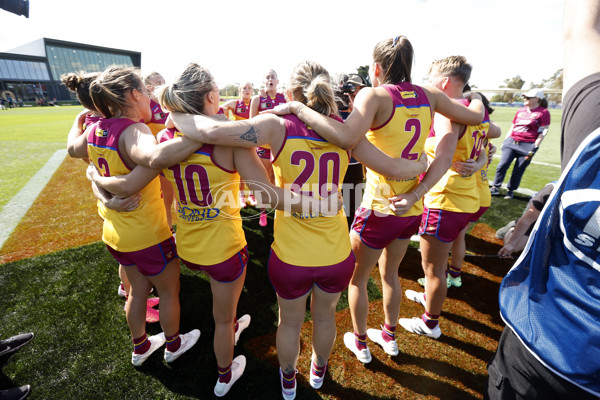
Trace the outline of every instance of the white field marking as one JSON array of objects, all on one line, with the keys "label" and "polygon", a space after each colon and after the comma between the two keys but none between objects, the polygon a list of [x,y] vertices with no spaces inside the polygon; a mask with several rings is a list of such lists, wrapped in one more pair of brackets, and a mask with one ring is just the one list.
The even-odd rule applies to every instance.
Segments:
[{"label": "white field marking", "polygon": [[66,148],[56,151],[47,162],[27,183],[3,208],[0,213],[0,250],[5,242],[10,236],[22,218],[26,213],[62,162],[67,154]]},{"label": "white field marking", "polygon": [[[559,168],[561,168],[561,165],[547,163],[543,162],[531,161],[531,164],[534,164],[548,166]],[[496,155],[492,156],[495,158],[501,158],[501,155]]]}]

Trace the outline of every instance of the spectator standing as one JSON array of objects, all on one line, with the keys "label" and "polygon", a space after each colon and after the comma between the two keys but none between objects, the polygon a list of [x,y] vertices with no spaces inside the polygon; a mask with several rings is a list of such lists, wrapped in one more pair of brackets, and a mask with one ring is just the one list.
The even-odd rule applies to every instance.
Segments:
[{"label": "spectator standing", "polygon": [[499,189],[503,182],[507,171],[515,158],[516,160],[507,189],[506,199],[512,199],[514,191],[519,187],[522,177],[534,154],[539,147],[547,132],[550,122],[550,114],[547,109],[547,101],[542,90],[532,89],[522,95],[524,99],[524,106],[518,110],[501,148],[502,150],[501,159],[498,165],[491,190],[492,195],[496,196],[500,194]]}]

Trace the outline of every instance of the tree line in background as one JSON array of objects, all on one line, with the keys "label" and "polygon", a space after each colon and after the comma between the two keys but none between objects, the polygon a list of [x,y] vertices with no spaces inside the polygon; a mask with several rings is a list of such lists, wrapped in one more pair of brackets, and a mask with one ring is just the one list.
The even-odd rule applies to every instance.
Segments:
[{"label": "tree line in background", "polygon": [[[499,88],[522,89],[524,91],[535,88],[562,89],[563,85],[563,69],[561,68],[554,73],[551,77],[544,79],[539,83],[532,83],[528,89],[523,89],[525,82],[519,75],[505,80],[503,85]],[[502,102],[511,103],[516,101],[520,101],[520,94],[516,93],[500,93],[491,97],[489,101],[496,102]],[[239,84],[228,84],[220,89],[220,95],[223,97],[239,97]],[[369,65],[356,67],[357,73],[364,79],[368,86],[372,86],[368,75]],[[554,102],[557,104],[561,103],[561,94],[548,94],[547,98],[550,103]],[[260,88],[254,88],[254,95],[258,94]],[[478,87],[475,85],[471,85],[474,90]]]},{"label": "tree line in background", "polygon": [[[550,78],[544,79],[539,83],[532,83],[527,91],[534,88],[563,89],[563,69],[561,68],[554,73]],[[506,93],[502,94],[497,94],[491,97],[490,102],[504,102],[511,103],[520,100],[520,94],[514,93]],[[502,88],[522,89],[525,82],[519,75],[512,78],[504,80],[504,85],[499,86]],[[553,102],[557,104],[561,103],[561,94],[556,93],[547,95],[548,102]]]}]

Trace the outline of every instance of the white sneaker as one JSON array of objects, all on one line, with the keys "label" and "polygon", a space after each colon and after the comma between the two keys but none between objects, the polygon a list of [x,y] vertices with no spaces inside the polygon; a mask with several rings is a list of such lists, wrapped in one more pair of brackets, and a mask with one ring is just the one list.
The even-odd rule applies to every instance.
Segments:
[{"label": "white sneaker", "polygon": [[450,287],[450,285],[457,287],[461,287],[462,283],[462,280],[460,274],[459,276],[455,278],[453,277],[449,274],[447,279],[449,286],[447,287]]},{"label": "white sneaker", "polygon": [[327,367],[327,362],[324,367],[323,375],[320,377],[315,374],[314,375],[313,362],[311,359],[310,377],[309,380],[310,386],[314,389],[320,389],[324,381],[326,371]]},{"label": "white sneaker", "polygon": [[[296,396],[297,382],[297,380],[294,381],[294,387],[289,389],[284,388],[283,385],[283,375],[281,369],[282,368],[279,368],[279,372],[282,391],[282,395],[285,400],[294,400]],[[297,371],[296,369],[296,373],[297,375]]]},{"label": "white sneaker", "polygon": [[194,346],[198,340],[200,336],[200,330],[195,329],[185,334],[180,335],[181,342],[180,346],[178,350],[174,352],[169,351],[165,348],[164,358],[167,363],[170,363],[174,361],[184,353]]},{"label": "white sneaker", "polygon": [[438,325],[434,329],[430,329],[421,318],[413,317],[415,318],[403,318],[399,319],[399,324],[408,331],[421,335],[427,336],[431,338],[436,339],[440,337],[442,333],[438,323]]},{"label": "white sneaker", "polygon": [[396,341],[394,340],[387,342],[383,339],[382,334],[382,330],[374,329],[367,329],[367,335],[370,340],[380,345],[387,354],[391,356],[395,356],[399,354],[398,346]]},{"label": "white sneaker", "polygon": [[424,307],[426,307],[425,293],[413,291],[414,290],[406,290],[405,293],[406,298],[420,304]]},{"label": "white sneaker", "polygon": [[350,332],[346,332],[344,335],[343,340],[346,347],[353,352],[360,362],[365,363],[369,363],[372,359],[369,349],[367,348],[363,350],[359,350],[356,345],[355,337],[354,333]]},{"label": "white sneaker", "polygon": [[237,345],[239,338],[241,334],[249,325],[251,321],[251,318],[249,314],[245,314],[237,320],[238,325],[238,329],[235,333],[235,338],[234,345]]},{"label": "white sneaker", "polygon": [[246,359],[244,355],[240,355],[233,359],[231,367],[231,380],[227,383],[217,382],[214,388],[214,394],[218,397],[222,397],[226,395],[233,385],[242,375],[245,369],[246,363]]},{"label": "white sneaker", "polygon": [[165,337],[163,332],[159,333],[159,334],[147,337],[151,344],[151,346],[145,353],[141,354],[132,353],[132,364],[135,366],[141,366],[150,355],[162,346],[165,342]]}]

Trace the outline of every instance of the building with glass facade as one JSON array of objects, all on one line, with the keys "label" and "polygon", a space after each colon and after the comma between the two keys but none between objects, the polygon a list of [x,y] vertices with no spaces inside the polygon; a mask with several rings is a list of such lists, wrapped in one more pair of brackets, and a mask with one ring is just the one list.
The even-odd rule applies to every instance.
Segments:
[{"label": "building with glass facade", "polygon": [[134,67],[141,67],[141,53],[45,38],[43,38],[6,52],[0,52],[0,96],[5,100],[11,99],[16,102],[19,98],[28,103],[44,101],[76,99],[74,95],[59,82],[62,74],[73,72],[99,72],[111,65]]}]

